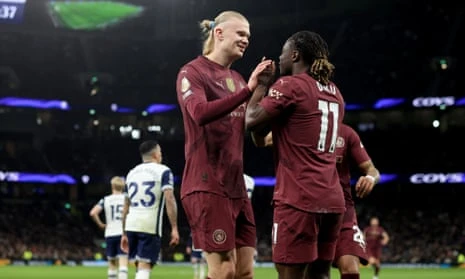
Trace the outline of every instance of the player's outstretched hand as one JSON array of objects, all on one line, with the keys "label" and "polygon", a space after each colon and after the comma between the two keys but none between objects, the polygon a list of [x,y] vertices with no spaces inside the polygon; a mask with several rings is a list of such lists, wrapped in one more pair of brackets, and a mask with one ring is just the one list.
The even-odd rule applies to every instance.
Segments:
[{"label": "player's outstretched hand", "polygon": [[179,239],[180,239],[178,230],[176,229],[172,229],[171,234],[170,246],[175,246],[179,244]]},{"label": "player's outstretched hand", "polygon": [[355,187],[357,197],[362,198],[366,197],[372,190],[375,184],[375,179],[374,181],[373,177],[367,176],[361,176],[358,180]]},{"label": "player's outstretched hand", "polygon": [[100,229],[105,230],[106,226],[106,224],[103,224],[99,225]]},{"label": "player's outstretched hand", "polygon": [[263,56],[262,60],[256,67],[252,73],[249,79],[248,83],[248,87],[251,92],[253,92],[259,83],[268,86],[272,84],[275,74],[275,64],[272,60],[264,58]]},{"label": "player's outstretched hand", "polygon": [[129,251],[128,239],[126,235],[122,235],[121,240],[120,247],[123,252],[128,253]]}]

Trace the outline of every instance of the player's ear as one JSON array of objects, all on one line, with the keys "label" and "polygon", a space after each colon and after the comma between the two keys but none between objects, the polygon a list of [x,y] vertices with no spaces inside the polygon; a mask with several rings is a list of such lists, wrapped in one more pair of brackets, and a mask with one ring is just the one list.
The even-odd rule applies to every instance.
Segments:
[{"label": "player's ear", "polygon": [[224,39],[223,30],[222,28],[218,27],[217,26],[214,30],[214,34],[216,38],[217,37],[219,41],[222,41]]},{"label": "player's ear", "polygon": [[296,50],[293,50],[292,53],[291,58],[293,62],[296,62],[300,60],[300,52]]}]

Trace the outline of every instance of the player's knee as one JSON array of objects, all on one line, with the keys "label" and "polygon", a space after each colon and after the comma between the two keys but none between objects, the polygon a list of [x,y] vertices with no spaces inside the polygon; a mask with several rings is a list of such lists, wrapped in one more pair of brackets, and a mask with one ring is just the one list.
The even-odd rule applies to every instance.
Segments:
[{"label": "player's knee", "polygon": [[210,276],[211,274],[211,278],[217,278],[234,279],[235,277],[236,271],[235,266],[233,262],[224,262],[218,265],[209,265],[208,268],[208,272]]},{"label": "player's knee", "polygon": [[341,274],[358,274],[359,272],[359,261],[357,257],[351,256],[343,256],[338,259],[338,260],[337,264],[339,268]]}]

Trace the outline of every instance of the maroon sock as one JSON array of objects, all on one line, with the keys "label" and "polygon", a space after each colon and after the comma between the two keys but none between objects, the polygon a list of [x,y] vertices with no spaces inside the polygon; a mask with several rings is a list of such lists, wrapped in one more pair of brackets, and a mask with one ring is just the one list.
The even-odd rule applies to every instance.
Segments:
[{"label": "maroon sock", "polygon": [[359,274],[341,274],[341,279],[360,279],[360,278]]}]

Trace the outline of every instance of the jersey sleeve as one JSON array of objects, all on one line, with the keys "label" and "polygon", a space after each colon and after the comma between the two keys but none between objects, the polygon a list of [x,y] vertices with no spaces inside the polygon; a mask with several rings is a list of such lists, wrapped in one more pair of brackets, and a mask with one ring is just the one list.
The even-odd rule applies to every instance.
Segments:
[{"label": "jersey sleeve", "polygon": [[276,116],[278,115],[287,108],[295,103],[295,91],[289,78],[290,77],[284,77],[277,80],[270,88],[267,95],[260,101],[260,105],[264,108],[266,112],[272,116]]},{"label": "jersey sleeve", "polygon": [[102,200],[101,198],[97,204],[99,206],[102,208],[104,208],[104,198],[102,198]]},{"label": "jersey sleeve", "polygon": [[230,95],[226,97],[211,101],[207,100],[204,84],[202,80],[201,75],[194,67],[187,65],[181,69],[178,75],[177,82],[177,92],[180,105],[185,107],[186,110],[193,120],[200,126],[207,124],[222,117],[231,112],[250,97],[251,94],[247,87],[244,87],[239,93]]},{"label": "jersey sleeve", "polygon": [[172,189],[174,189],[174,181],[172,172],[170,169],[166,169],[162,174],[161,181],[161,189],[162,191]]},{"label": "jersey sleeve", "polygon": [[352,128],[350,128],[349,139],[349,149],[350,155],[353,161],[358,165],[359,165],[367,161],[371,160],[366,150],[363,145],[359,136]]}]

